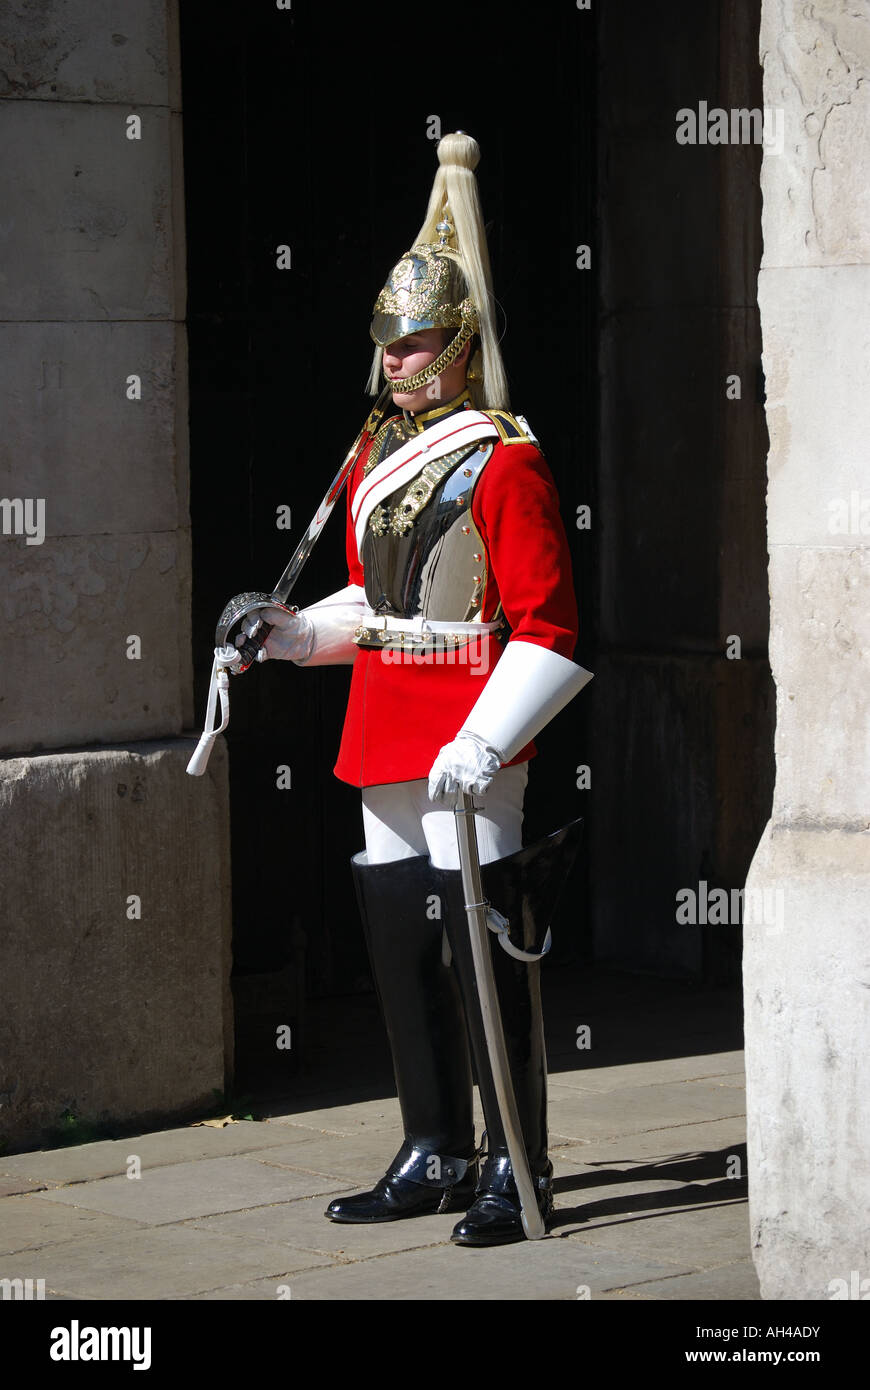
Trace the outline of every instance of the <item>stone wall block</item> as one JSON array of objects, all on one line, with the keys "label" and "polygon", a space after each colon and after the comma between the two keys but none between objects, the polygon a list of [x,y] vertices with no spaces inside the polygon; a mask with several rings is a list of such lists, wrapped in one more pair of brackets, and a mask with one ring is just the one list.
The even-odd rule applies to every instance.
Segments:
[{"label": "stone wall block", "polygon": [[[190,705],[182,699],[182,685],[190,689],[189,533],[181,532],[54,538],[30,547],[23,536],[4,540],[7,556],[0,606],[6,640],[14,657],[5,664],[0,712],[0,753],[176,734],[192,722]],[[128,658],[129,637],[141,638],[141,657]]]},{"label": "stone wall block", "polygon": [[870,85],[867,80],[867,55],[870,50],[870,8],[844,0],[816,0],[811,6],[791,0],[764,0],[759,51],[764,68],[764,105],[783,113],[785,146],[780,154],[766,156],[762,165],[764,268],[844,264],[870,261]]},{"label": "stone wall block", "polygon": [[127,106],[77,104],[36,101],[0,101],[0,135],[5,153],[0,169],[0,320],[76,320],[184,318],[183,260],[176,276],[173,262],[179,228],[172,226],[172,195],[179,173],[172,168],[175,118],[165,109],[149,108],[142,113],[142,139],[126,138]]},{"label": "stone wall block", "polygon": [[4,7],[3,30],[0,39],[0,97],[65,101],[111,102],[128,101],[154,105],[179,106],[179,81],[174,6],[163,0],[65,0],[61,3],[22,4]]},{"label": "stone wall block", "polygon": [[[213,1101],[214,1091],[224,1092],[227,1063],[231,1063],[229,863],[226,748],[219,739],[204,778],[190,778],[184,771],[195,744],[192,739],[6,760],[0,766],[0,815],[4,829],[4,852],[0,874],[3,927],[0,944],[0,1134],[13,1148],[38,1144],[66,1110],[91,1124],[141,1120],[145,1124]],[[141,916],[131,916],[133,895],[139,899]]]},{"label": "stone wall block", "polygon": [[[0,497],[44,499],[46,536],[54,537],[172,531],[189,523],[187,421],[178,419],[178,377],[187,370],[183,327],[172,323],[35,323],[0,324],[0,355],[4,363],[4,427],[0,447]],[[140,377],[141,399],[131,399],[128,393],[137,389],[130,376]]]},{"label": "stone wall block", "polygon": [[870,552],[867,548],[814,550],[806,548],[778,546],[771,557],[772,624],[771,663],[777,686],[777,775],[773,815],[779,821],[870,827],[870,680]]},{"label": "stone wall block", "polygon": [[744,927],[744,978],[747,1040],[748,1167],[752,1243],[763,1298],[828,1300],[833,1279],[870,1278],[870,1235],[865,1217],[870,1179],[870,1108],[866,1103],[866,1040],[870,1033],[870,939],[867,932],[867,903],[870,892],[870,833],[787,828],[770,825],[758,849],[746,887],[781,903],[781,924],[768,912],[766,922]]},{"label": "stone wall block", "polygon": [[759,277],[759,299],[764,327],[764,363],[770,443],[768,509],[769,545],[790,544],[851,548],[870,544],[870,392],[867,388],[867,371],[870,360],[870,264],[842,267],[762,270]]}]

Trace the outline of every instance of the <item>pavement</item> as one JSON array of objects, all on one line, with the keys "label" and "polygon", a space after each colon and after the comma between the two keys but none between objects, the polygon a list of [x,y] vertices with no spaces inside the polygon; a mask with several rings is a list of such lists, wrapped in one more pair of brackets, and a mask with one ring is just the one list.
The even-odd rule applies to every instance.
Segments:
[{"label": "pavement", "polygon": [[255,1098],[250,1121],[223,1115],[138,1135],[0,1158],[0,1278],[43,1280],[47,1300],[571,1300],[642,1301],[759,1299],[758,1284],[751,1261],[747,1204],[744,1071],[740,1046],[739,993],[568,968],[555,971],[544,992],[548,1027],[550,1147],[555,1173],[555,1221],[546,1239],[490,1249],[455,1247],[448,1240],[458,1214],[436,1215],[371,1226],[337,1225],[322,1216],[332,1196],[366,1189],[379,1178],[403,1139],[382,1030],[370,995],[311,1005],[305,1068],[281,1085],[282,1094]]}]

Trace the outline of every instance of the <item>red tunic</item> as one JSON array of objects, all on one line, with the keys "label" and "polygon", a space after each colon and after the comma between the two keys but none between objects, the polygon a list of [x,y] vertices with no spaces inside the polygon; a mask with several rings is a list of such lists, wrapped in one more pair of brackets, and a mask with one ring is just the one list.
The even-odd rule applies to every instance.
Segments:
[{"label": "red tunic", "polygon": [[[501,606],[511,630],[511,639],[535,643],[571,660],[577,639],[578,621],[569,550],[553,477],[539,449],[531,443],[504,444],[498,438],[472,495],[472,517],[486,547],[488,564],[482,621],[492,621]],[[383,651],[360,648],[354,662],[349,701],[335,773],[339,779],[360,787],[426,778],[440,749],[457,736],[504,648],[495,635],[481,639],[487,645],[486,660],[465,664],[407,664],[385,661]],[[350,584],[365,584],[349,509],[371,446],[361,453],[348,488],[347,554]],[[535,754],[530,743],[512,761],[517,764]]]}]

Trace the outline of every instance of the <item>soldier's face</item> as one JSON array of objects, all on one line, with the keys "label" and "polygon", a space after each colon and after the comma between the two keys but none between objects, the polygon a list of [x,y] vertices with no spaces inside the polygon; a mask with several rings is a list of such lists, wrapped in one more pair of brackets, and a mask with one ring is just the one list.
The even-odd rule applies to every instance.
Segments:
[{"label": "soldier's face", "polygon": [[[385,374],[392,381],[415,375],[426,368],[439,356],[451,334],[449,330],[434,328],[423,330],[393,342],[384,348],[383,360]],[[393,401],[399,408],[416,413],[435,408],[441,400],[447,402],[462,391],[465,381],[464,352],[460,360],[449,367],[435,380],[411,392],[393,391]]]}]

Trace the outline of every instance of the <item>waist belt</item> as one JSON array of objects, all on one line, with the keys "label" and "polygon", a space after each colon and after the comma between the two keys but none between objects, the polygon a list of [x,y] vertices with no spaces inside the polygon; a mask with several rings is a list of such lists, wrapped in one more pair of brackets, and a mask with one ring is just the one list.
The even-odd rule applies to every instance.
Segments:
[{"label": "waist belt", "polygon": [[475,622],[447,622],[422,618],[406,619],[371,614],[355,629],[353,640],[356,645],[366,648],[397,649],[422,652],[452,648],[468,645],[474,638],[486,636],[502,628],[504,619],[489,623]]}]

